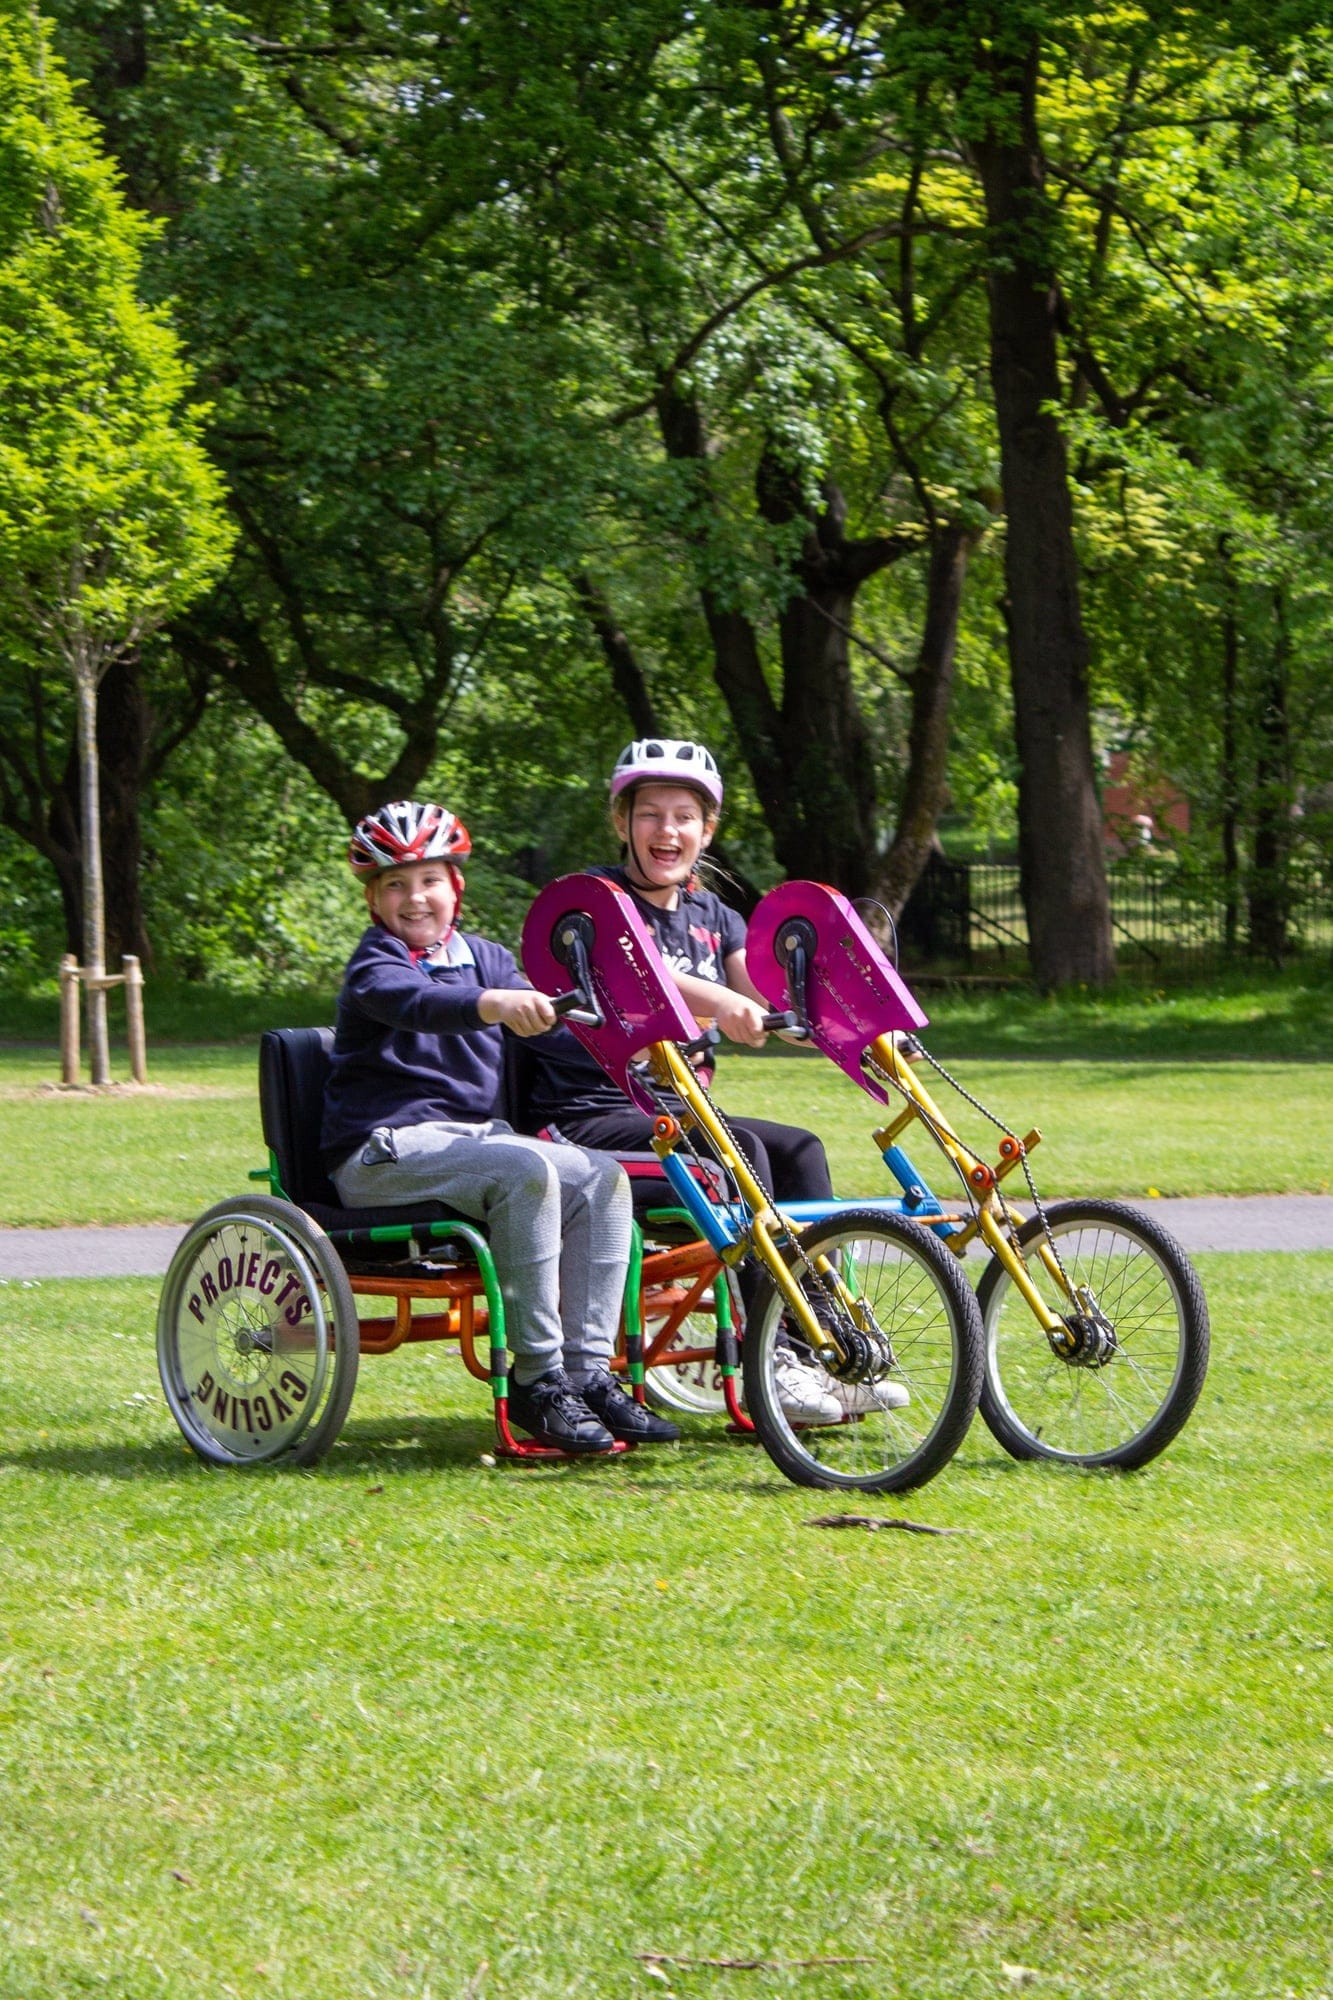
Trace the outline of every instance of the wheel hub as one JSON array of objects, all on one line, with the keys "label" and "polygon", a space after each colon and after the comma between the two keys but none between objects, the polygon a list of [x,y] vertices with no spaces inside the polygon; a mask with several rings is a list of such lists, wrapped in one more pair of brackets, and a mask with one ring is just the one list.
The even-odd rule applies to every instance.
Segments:
[{"label": "wheel hub", "polygon": [[247,1326],[241,1326],[235,1330],[232,1337],[235,1350],[238,1355],[246,1356],[257,1350],[267,1353],[271,1351],[271,1335],[268,1328],[255,1330]]},{"label": "wheel hub", "polygon": [[840,1356],[829,1356],[824,1364],[831,1375],[838,1379],[851,1382],[872,1382],[882,1379],[894,1364],[890,1344],[878,1330],[856,1327],[847,1322],[844,1315],[839,1314],[836,1325],[828,1328],[841,1352]]},{"label": "wheel hub", "polygon": [[1062,1316],[1060,1333],[1052,1335],[1052,1346],[1069,1365],[1093,1369],[1105,1367],[1116,1357],[1119,1345],[1113,1324],[1094,1306],[1089,1310]]}]

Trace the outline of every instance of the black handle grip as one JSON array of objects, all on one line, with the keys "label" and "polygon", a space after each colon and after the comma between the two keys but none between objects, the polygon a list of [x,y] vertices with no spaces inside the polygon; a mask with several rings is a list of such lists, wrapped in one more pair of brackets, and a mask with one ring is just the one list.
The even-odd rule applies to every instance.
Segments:
[{"label": "black handle grip", "polygon": [[551,1004],[558,1019],[565,1019],[580,1025],[597,1028],[605,1025],[605,1016],[589,999],[588,995],[578,990],[572,990],[557,996],[551,996]]},{"label": "black handle grip", "polygon": [[767,1032],[784,1032],[800,1039],[808,1038],[809,1029],[801,1023],[795,1011],[790,1008],[765,1012],[762,1025]]}]

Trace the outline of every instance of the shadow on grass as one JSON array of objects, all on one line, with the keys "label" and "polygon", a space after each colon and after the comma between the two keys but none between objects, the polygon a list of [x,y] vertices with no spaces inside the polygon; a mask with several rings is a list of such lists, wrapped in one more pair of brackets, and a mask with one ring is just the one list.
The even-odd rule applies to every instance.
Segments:
[{"label": "shadow on grass", "polygon": [[[279,1462],[219,1467],[197,1456],[181,1437],[163,1437],[140,1443],[64,1444],[53,1442],[0,1452],[0,1467],[46,1476],[154,1482],[174,1486],[211,1477],[305,1477],[340,1486],[407,1472],[477,1470],[496,1448],[494,1426],[486,1416],[413,1416],[350,1420],[322,1460],[308,1467]],[[618,1482],[613,1490],[675,1495],[726,1490],[739,1498],[799,1493],[816,1505],[830,1489],[796,1487],[771,1464],[758,1441],[729,1435],[722,1427],[687,1429],[678,1447],[635,1449],[608,1462],[596,1456],[568,1460],[499,1461],[485,1470],[525,1482],[609,1476]],[[1011,1476],[1027,1469],[987,1440],[973,1440],[943,1471]],[[894,1496],[872,1492],[866,1498],[878,1502]],[[840,1489],[854,1499],[858,1489]],[[1082,1468],[1041,1468],[1080,1472]]]},{"label": "shadow on grass", "polygon": [[[53,1442],[0,1452],[0,1467],[47,1475],[134,1480],[150,1478],[174,1483],[203,1476],[307,1476],[335,1482],[358,1480],[400,1470],[478,1468],[484,1456],[493,1455],[497,1438],[489,1417],[415,1417],[388,1418],[349,1422],[324,1458],[309,1467],[287,1463],[216,1466],[202,1459],[180,1438],[169,1437],[140,1443],[65,1445]],[[579,1459],[499,1462],[517,1477],[566,1477],[605,1467],[598,1457]],[[616,1466],[634,1464],[636,1480],[642,1480],[643,1452],[616,1455]],[[685,1440],[690,1451],[730,1441],[700,1437]]]}]

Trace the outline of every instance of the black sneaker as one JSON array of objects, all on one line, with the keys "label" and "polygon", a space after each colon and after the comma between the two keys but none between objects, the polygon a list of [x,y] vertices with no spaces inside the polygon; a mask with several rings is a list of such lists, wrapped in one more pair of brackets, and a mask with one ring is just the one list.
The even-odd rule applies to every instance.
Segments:
[{"label": "black sneaker", "polygon": [[595,1454],[611,1452],[615,1441],[611,1430],[601,1423],[581,1394],[575,1391],[564,1371],[556,1368],[524,1386],[511,1377],[508,1394],[508,1413],[511,1420],[539,1442],[574,1454]]},{"label": "black sneaker", "polygon": [[578,1393],[586,1405],[616,1438],[636,1443],[674,1442],[680,1435],[678,1427],[637,1402],[627,1393],[610,1370],[604,1369],[580,1387]]}]

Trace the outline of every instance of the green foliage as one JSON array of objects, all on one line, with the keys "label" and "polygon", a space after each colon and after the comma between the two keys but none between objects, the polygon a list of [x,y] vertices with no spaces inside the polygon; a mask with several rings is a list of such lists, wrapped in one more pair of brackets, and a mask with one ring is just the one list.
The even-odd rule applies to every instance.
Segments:
[{"label": "green foliage", "polygon": [[187,382],[185,365],[165,316],[142,306],[135,291],[148,230],[124,204],[89,118],[73,106],[69,86],[34,14],[0,21],[0,633],[12,654],[29,661],[57,658],[93,673],[198,593],[224,562],[229,536],[218,509],[219,485],[198,443],[199,417],[179,413]]},{"label": "green foliage", "polygon": [[[750,622],[769,691],[781,697],[780,631],[811,522],[836,484],[853,537],[902,536],[910,545],[857,595],[850,677],[873,752],[876,837],[886,844],[906,766],[907,685],[922,637],[926,540],[941,519],[991,529],[999,486],[986,347],[987,238],[969,146],[998,105],[992,71],[963,51],[1036,49],[1050,253],[1059,277],[1063,393],[1100,730],[1189,793],[1195,865],[1216,868],[1230,821],[1245,886],[1266,828],[1281,871],[1326,868],[1333,739],[1320,689],[1329,633],[1329,43],[1314,10],[1034,5],[805,10],[643,0],[598,16],[567,4],[349,9],[312,0],[221,9],[208,0],[59,0],[60,43],[128,179],[116,241],[155,297],[172,297],[241,534],[226,581],[172,628],[175,681],[226,683],[278,733],[253,781],[328,832],[375,796],[434,787],[481,833],[478,902],[511,933],[526,882],[605,852],[601,774],[631,726],[572,582],[590,573],[629,639],[662,725],[707,735],[728,767],[728,843],[757,882],[775,873],[771,830],[718,684],[699,592]],[[271,865],[218,789],[195,890],[183,879],[192,830],[157,839],[147,888],[158,953],[241,983],[317,976],[336,916]],[[973,558],[961,614],[946,847],[991,852],[1013,841],[1017,796],[1005,648],[1001,535],[989,532]],[[699,411],[703,460],[668,457],[654,397],[666,381]],[[165,826],[215,757],[205,745],[182,774],[155,783],[148,812]],[[44,285],[78,331],[79,264],[65,278],[30,230]],[[758,504],[757,479],[778,462],[800,504],[780,521]],[[18,731],[37,696],[10,670],[1,707]],[[8,215],[33,186],[39,152],[14,158]],[[1239,666],[1228,694],[1221,664],[1233,625]]]}]

